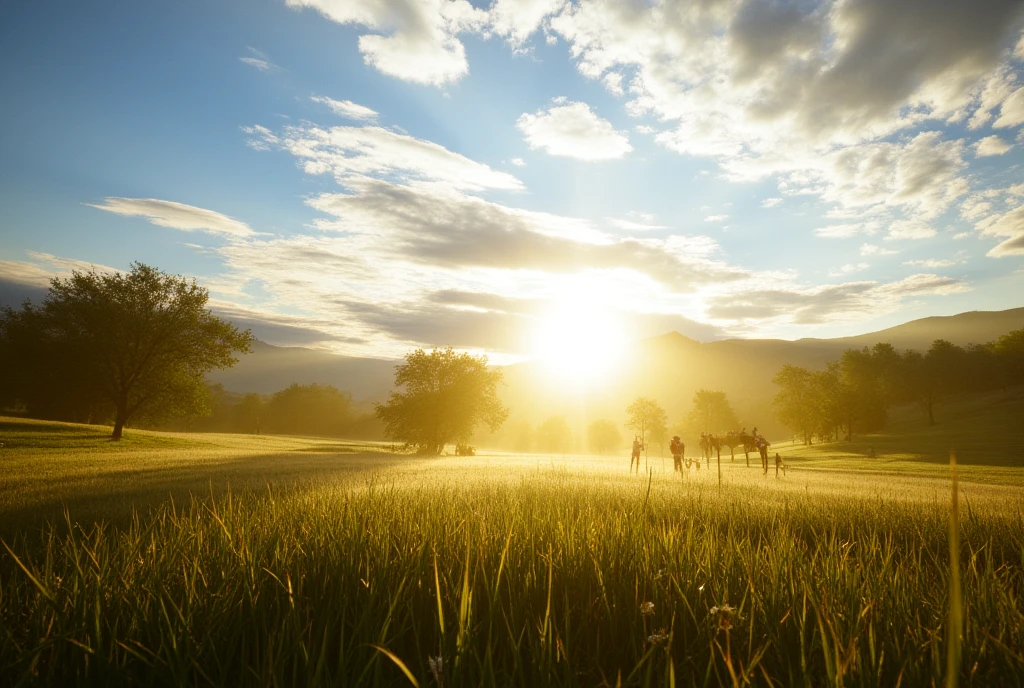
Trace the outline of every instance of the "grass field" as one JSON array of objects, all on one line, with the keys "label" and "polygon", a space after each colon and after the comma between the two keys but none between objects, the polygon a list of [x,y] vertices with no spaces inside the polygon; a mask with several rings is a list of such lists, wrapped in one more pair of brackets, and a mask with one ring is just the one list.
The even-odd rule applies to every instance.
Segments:
[{"label": "grass field", "polygon": [[[784,478],[723,460],[721,488],[716,467],[678,477],[661,458],[651,458],[644,476],[626,475],[627,458],[491,454],[427,459],[389,453],[385,446],[303,438],[131,432],[120,445],[107,442],[100,428],[0,419],[0,662],[2,685],[447,685],[589,686],[604,685],[942,685],[951,648],[960,652],[955,672],[961,686],[1024,684],[1024,470],[1002,455],[959,468],[957,557],[950,557],[950,468],[939,461],[959,420],[947,420],[941,433],[908,420],[889,435],[866,438],[878,458],[865,460],[859,442],[801,448],[775,442],[790,466]],[[1017,425],[1002,425],[999,414],[971,415],[977,399],[958,411],[985,442],[978,451],[997,454]],[[962,587],[961,604],[949,604],[954,571]],[[962,638],[950,630],[950,608],[962,617]]]}]

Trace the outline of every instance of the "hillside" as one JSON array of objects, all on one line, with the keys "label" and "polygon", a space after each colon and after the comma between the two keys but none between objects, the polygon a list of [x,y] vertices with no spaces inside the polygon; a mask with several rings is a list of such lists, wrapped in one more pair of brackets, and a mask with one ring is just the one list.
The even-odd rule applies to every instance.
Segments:
[{"label": "hillside", "polygon": [[850,468],[892,470],[904,462],[922,462],[948,464],[950,452],[955,451],[958,464],[1024,468],[1024,388],[978,394],[969,394],[949,399],[936,408],[937,424],[928,426],[920,412],[914,405],[893,409],[885,432],[854,437],[852,441],[809,446],[793,445],[788,442],[777,443],[773,448],[802,466],[812,466],[817,463],[833,471],[837,466],[835,460],[848,460]]},{"label": "hillside", "polygon": [[959,346],[987,343],[1010,331],[1024,327],[1024,307],[1000,311],[973,311],[950,316],[937,316],[920,319],[880,331],[849,337],[826,340],[805,339],[800,341],[824,341],[840,343],[845,347],[869,346],[879,341],[885,341],[900,349],[925,349],[936,339],[946,339]]}]

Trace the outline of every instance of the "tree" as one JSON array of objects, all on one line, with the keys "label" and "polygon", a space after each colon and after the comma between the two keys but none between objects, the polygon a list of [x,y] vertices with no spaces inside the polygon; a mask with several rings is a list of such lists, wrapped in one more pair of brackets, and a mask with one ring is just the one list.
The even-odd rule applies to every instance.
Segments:
[{"label": "tree", "polygon": [[507,432],[508,441],[514,451],[521,452],[528,452],[532,450],[534,439],[534,432],[530,423],[523,417],[511,424]]},{"label": "tree", "polygon": [[699,389],[694,394],[692,400],[692,407],[684,425],[698,433],[710,433],[719,434],[738,429],[739,421],[724,392]]},{"label": "tree", "polygon": [[820,389],[815,380],[815,373],[804,368],[787,364],[782,367],[773,380],[781,389],[775,396],[773,401],[776,415],[779,421],[802,436],[805,444],[810,444],[815,432],[821,424],[821,398]]},{"label": "tree", "polygon": [[76,415],[87,411],[91,420],[105,408],[112,411],[114,419],[112,439],[120,440],[126,424],[135,416],[153,420],[202,412],[210,396],[203,380],[207,371],[235,364],[234,352],[248,352],[253,338],[248,330],[241,332],[206,309],[209,292],[194,281],[135,262],[127,273],[73,272],[69,278],[54,278],[40,309],[26,303],[20,312],[6,309],[2,315],[4,336],[14,335],[5,347],[21,353],[24,366],[19,392],[28,398],[31,413],[34,405],[50,415],[55,409],[54,393],[65,390],[74,408],[63,410]]},{"label": "tree", "polygon": [[627,415],[626,427],[631,429],[640,436],[645,446],[648,439],[652,438],[656,432],[660,431],[663,436],[667,424],[667,414],[654,400],[643,397],[639,397],[626,409]]},{"label": "tree", "polygon": [[253,434],[260,434],[266,410],[266,405],[257,393],[247,393],[241,401],[232,408],[232,426],[234,431]]},{"label": "tree", "polygon": [[907,389],[920,406],[927,416],[929,425],[935,425],[934,410],[936,404],[944,397],[954,392],[962,390],[966,383],[964,367],[966,356],[964,349],[945,340],[939,339],[934,341],[924,356],[914,351],[907,351],[904,357],[904,373]]},{"label": "tree", "polygon": [[987,348],[991,351],[995,358],[1003,384],[1015,384],[1024,383],[1024,328],[1003,335],[997,340],[989,344]]},{"label": "tree", "polygon": [[307,385],[294,384],[274,394],[266,406],[266,426],[273,433],[338,436],[344,434],[353,420],[352,401],[350,392],[342,392],[330,385],[314,384]]},{"label": "tree", "polygon": [[389,438],[417,446],[422,453],[439,454],[447,443],[468,443],[477,425],[483,423],[495,432],[507,418],[508,412],[498,399],[498,388],[502,380],[502,371],[488,368],[487,356],[475,356],[465,353],[457,353],[450,347],[444,350],[436,349],[429,352],[419,349],[407,355],[404,363],[396,366],[395,385],[406,388],[404,392],[392,392],[387,404],[375,404],[375,412],[384,425],[385,433]]},{"label": "tree", "polygon": [[588,427],[587,434],[589,448],[594,452],[599,454],[603,454],[607,451],[613,451],[620,446],[622,438],[617,426],[611,421],[606,419],[594,420]]},{"label": "tree", "polygon": [[539,426],[536,432],[536,445],[539,450],[550,453],[567,453],[572,445],[572,432],[564,416],[551,416]]}]

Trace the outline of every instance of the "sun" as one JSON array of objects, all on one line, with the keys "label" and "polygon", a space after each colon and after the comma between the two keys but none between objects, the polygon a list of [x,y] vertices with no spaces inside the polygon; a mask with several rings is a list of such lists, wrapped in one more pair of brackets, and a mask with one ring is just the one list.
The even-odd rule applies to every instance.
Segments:
[{"label": "sun", "polygon": [[560,382],[579,387],[591,386],[605,380],[618,365],[626,342],[625,326],[620,317],[611,309],[603,305],[599,297],[575,294],[559,300],[538,320],[533,336],[533,350],[538,359],[542,361],[547,372]]}]

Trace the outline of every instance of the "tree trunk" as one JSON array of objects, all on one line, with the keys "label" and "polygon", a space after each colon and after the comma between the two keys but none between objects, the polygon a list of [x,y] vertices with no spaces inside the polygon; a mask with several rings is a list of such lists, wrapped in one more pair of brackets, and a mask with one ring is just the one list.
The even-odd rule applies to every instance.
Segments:
[{"label": "tree trunk", "polygon": [[115,421],[113,431],[111,438],[112,441],[121,441],[123,433],[123,428],[126,422],[125,414],[120,408],[116,413]]}]

